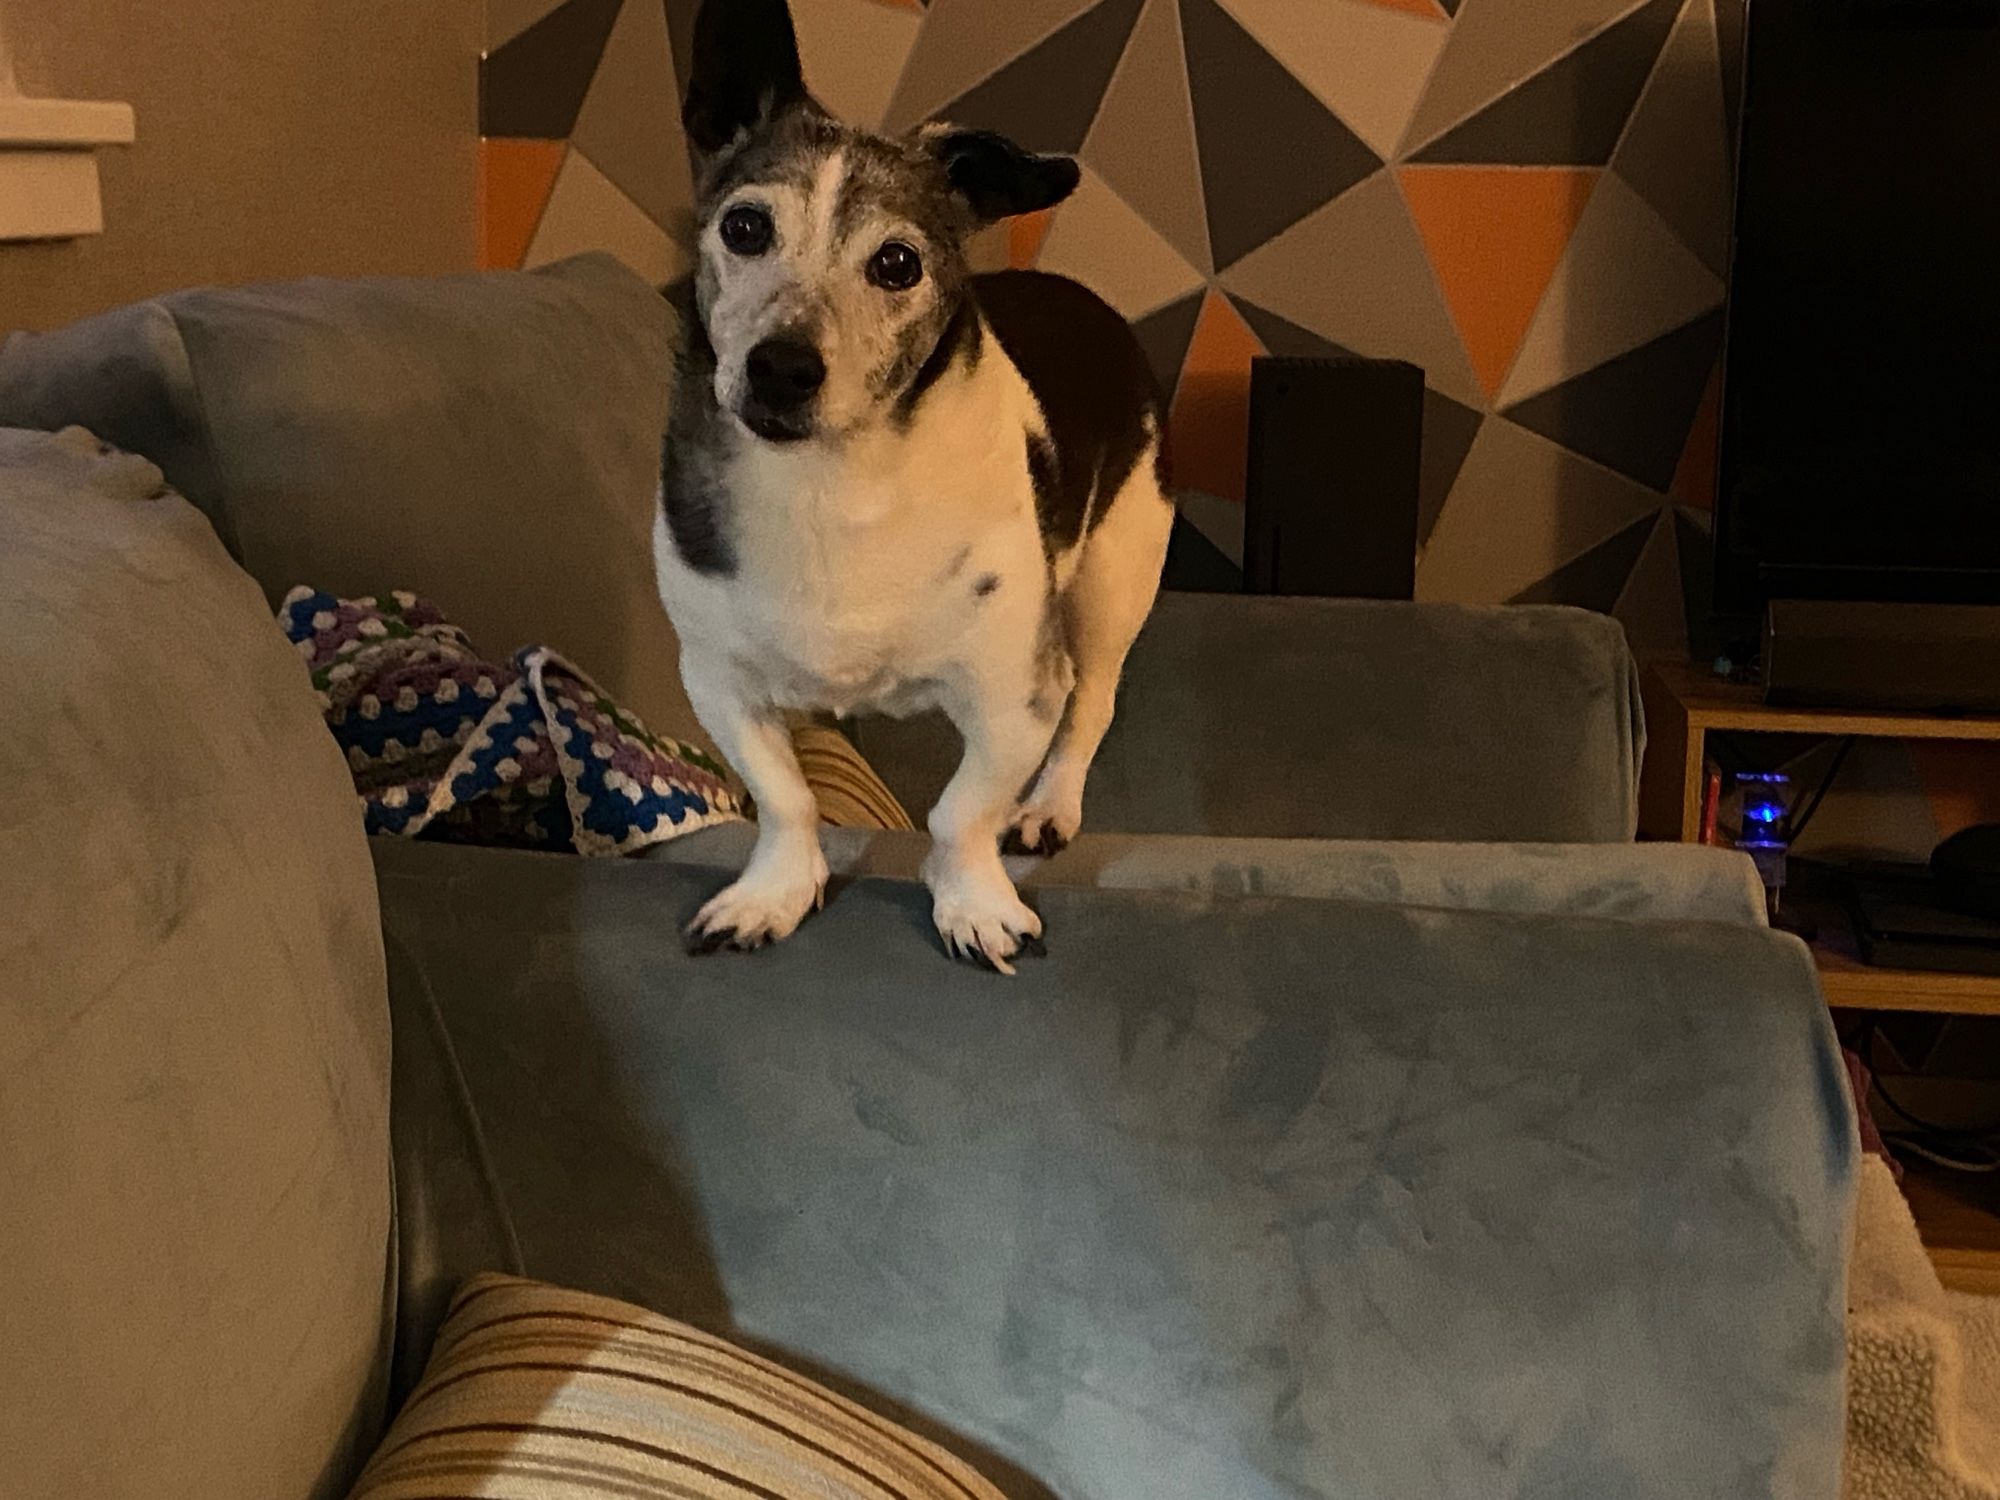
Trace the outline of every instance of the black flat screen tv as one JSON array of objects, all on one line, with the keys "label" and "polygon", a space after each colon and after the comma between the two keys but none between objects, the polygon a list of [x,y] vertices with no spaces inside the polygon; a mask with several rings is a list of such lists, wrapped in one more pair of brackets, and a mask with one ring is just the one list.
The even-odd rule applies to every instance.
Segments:
[{"label": "black flat screen tv", "polygon": [[1750,0],[1746,17],[1734,236],[1726,329],[1716,535],[1717,608],[1725,615],[1755,612],[1773,598],[2000,604],[2000,0]]}]

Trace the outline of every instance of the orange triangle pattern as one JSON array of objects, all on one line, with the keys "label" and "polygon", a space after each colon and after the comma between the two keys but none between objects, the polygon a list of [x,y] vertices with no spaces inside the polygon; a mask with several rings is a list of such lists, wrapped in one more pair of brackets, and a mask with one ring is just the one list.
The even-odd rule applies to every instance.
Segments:
[{"label": "orange triangle pattern", "polygon": [[1721,367],[1719,361],[1707,382],[1669,488],[1669,493],[1681,505],[1713,511],[1715,500],[1719,446]]},{"label": "orange triangle pattern", "polygon": [[1384,8],[1398,10],[1417,15],[1433,20],[1448,21],[1450,17],[1436,0],[1361,0],[1361,2]]},{"label": "orange triangle pattern", "polygon": [[1033,267],[1051,227],[1054,209],[1044,209],[1012,218],[1008,222],[1009,252],[1009,266],[1013,269],[1028,269]]},{"label": "orange triangle pattern", "polygon": [[1183,366],[1169,418],[1172,484],[1242,502],[1245,492],[1249,430],[1249,375],[1251,359],[1267,351],[1228,299],[1211,288],[1206,294]]},{"label": "orange triangle pattern", "polygon": [[481,269],[511,269],[519,266],[526,254],[545,207],[566,150],[566,142],[526,139],[484,138],[480,144],[479,212]]},{"label": "orange triangle pattern", "polygon": [[1490,397],[1497,394],[1581,216],[1600,169],[1563,167],[1407,166],[1396,173],[1474,371]]}]

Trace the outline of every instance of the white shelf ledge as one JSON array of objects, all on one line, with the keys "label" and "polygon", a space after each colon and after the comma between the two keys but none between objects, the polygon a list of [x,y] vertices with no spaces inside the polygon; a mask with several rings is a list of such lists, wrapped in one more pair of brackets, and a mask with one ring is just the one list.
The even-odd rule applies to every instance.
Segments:
[{"label": "white shelf ledge", "polygon": [[5,88],[5,78],[0,76],[0,242],[74,238],[103,232],[103,213],[95,149],[108,145],[127,145],[135,140],[135,117],[131,106],[121,103],[27,98]]},{"label": "white shelf ledge", "polygon": [[131,144],[135,138],[135,117],[131,105],[109,102],[38,99],[0,92],[0,148],[59,149]]}]

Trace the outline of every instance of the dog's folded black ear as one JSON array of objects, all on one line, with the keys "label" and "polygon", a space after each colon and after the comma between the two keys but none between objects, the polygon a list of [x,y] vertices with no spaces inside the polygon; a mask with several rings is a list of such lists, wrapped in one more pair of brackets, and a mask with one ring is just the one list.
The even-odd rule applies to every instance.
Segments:
[{"label": "dog's folded black ear", "polygon": [[1000,134],[974,130],[940,129],[932,138],[932,148],[944,165],[955,190],[967,201],[976,217],[987,223],[1052,207],[1067,198],[1080,183],[1080,171],[1075,161],[1066,156],[1031,154]]},{"label": "dog's folded black ear", "polygon": [[689,80],[683,101],[683,123],[691,144],[703,155],[714,154],[740,134],[807,100],[796,36],[786,0],[703,0],[695,22]]}]

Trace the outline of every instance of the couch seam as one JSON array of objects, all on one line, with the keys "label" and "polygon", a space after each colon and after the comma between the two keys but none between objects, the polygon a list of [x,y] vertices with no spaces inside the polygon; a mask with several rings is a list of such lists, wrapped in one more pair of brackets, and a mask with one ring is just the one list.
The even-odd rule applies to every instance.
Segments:
[{"label": "couch seam", "polygon": [[203,510],[230,557],[242,568],[247,565],[235,514],[228,498],[234,491],[227,478],[227,461],[216,445],[202,385],[189,348],[180,311],[171,299],[162,299],[159,305],[166,311],[174,332],[174,344],[179,356],[171,384],[176,415],[194,429],[202,452],[212,469],[214,514]]},{"label": "couch seam", "polygon": [[423,1009],[440,1053],[455,1105],[468,1140],[473,1163],[504,1240],[508,1273],[521,1277],[527,1274],[518,1235],[505,1201],[472,1092],[459,1063],[454,1042],[425,967],[408,946],[385,928],[385,940],[397,943],[412,962],[407,966],[414,972],[421,987]]}]

